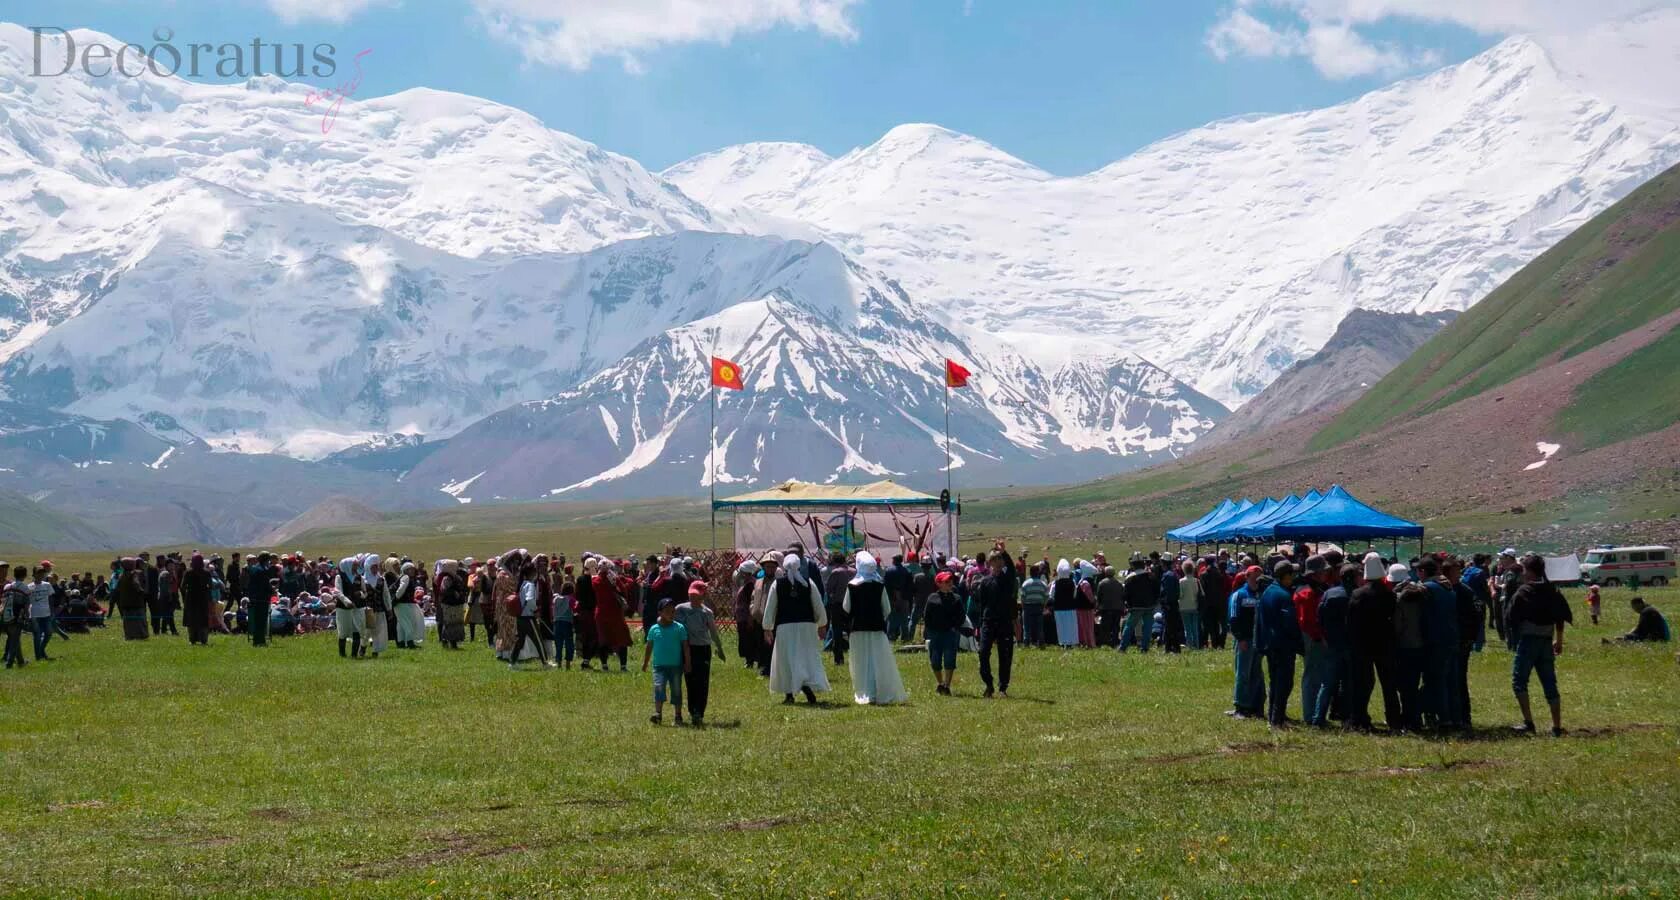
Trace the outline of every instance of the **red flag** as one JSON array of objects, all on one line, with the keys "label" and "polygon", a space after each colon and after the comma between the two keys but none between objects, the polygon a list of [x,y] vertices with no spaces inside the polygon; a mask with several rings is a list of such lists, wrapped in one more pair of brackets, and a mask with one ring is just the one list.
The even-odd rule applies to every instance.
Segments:
[{"label": "red flag", "polygon": [[947,358],[945,362],[945,379],[947,388],[958,388],[967,387],[971,372],[961,365]]},{"label": "red flag", "polygon": [[735,363],[716,357],[711,357],[712,373],[712,385],[719,387],[734,390],[740,390],[744,388],[741,370]]}]

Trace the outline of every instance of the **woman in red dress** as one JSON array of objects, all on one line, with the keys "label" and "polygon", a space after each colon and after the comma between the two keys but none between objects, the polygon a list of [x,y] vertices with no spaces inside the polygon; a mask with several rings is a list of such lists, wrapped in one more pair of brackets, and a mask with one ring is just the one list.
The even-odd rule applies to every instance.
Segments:
[{"label": "woman in red dress", "polygon": [[609,560],[601,560],[593,582],[597,636],[597,654],[603,670],[607,668],[609,655],[616,651],[621,672],[627,672],[627,651],[630,644],[630,635],[626,619],[624,594],[616,566]]}]

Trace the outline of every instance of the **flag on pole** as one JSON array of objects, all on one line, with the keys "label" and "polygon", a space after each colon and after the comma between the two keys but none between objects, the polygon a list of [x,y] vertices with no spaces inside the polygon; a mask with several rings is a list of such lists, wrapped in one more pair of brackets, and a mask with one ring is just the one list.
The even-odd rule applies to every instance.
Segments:
[{"label": "flag on pole", "polygon": [[966,387],[971,374],[969,370],[952,360],[946,358],[945,365],[945,379],[947,388],[959,388]]},{"label": "flag on pole", "polygon": [[714,356],[711,360],[712,372],[712,385],[719,387],[734,390],[740,390],[744,388],[740,367],[734,363]]}]

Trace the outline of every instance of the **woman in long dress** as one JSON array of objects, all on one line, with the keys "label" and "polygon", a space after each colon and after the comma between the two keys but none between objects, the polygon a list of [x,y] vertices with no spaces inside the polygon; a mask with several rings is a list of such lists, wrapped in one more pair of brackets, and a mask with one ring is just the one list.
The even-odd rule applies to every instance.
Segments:
[{"label": "woman in long dress", "polygon": [[841,604],[851,623],[850,654],[848,662],[855,703],[883,705],[906,702],[908,697],[889,641],[885,633],[886,621],[891,609],[877,561],[870,552],[857,553],[855,577],[850,581]]},{"label": "woman in long dress", "polygon": [[122,574],[118,581],[113,600],[122,619],[124,640],[144,640],[149,638],[148,621],[148,612],[145,599],[144,573],[137,558],[127,557],[121,560]]},{"label": "woman in long dress", "polygon": [[208,644],[210,608],[211,604],[211,580],[202,555],[194,553],[191,558],[189,570],[184,574],[182,582],[182,593],[184,609],[183,620],[188,632],[189,642],[195,644]]},{"label": "woman in long dress", "polygon": [[1097,572],[1093,564],[1080,559],[1077,563],[1076,573],[1077,597],[1076,619],[1079,643],[1082,647],[1093,648],[1097,646],[1095,635],[1095,608],[1094,583]]},{"label": "woman in long dress", "polygon": [[390,599],[387,590],[387,583],[379,573],[380,559],[376,553],[362,554],[359,562],[365,618],[363,625],[369,641],[364,653],[371,652],[376,659],[387,647],[390,635],[387,617]]},{"label": "woman in long dress", "polygon": [[587,555],[583,562],[583,574],[575,580],[576,613],[574,619],[574,628],[578,657],[581,661],[580,668],[591,671],[597,653],[598,637],[594,580],[599,564],[596,558]]},{"label": "woman in long dress", "polygon": [[609,656],[616,652],[621,672],[628,672],[627,659],[630,636],[626,618],[622,584],[614,564],[609,561],[602,564],[594,580],[595,612],[597,631],[597,655],[603,671],[607,669]]},{"label": "woman in long dress", "polygon": [[826,691],[830,689],[821,655],[821,634],[827,626],[826,612],[818,594],[806,578],[801,561],[794,553],[783,557],[780,574],[768,590],[763,617],[764,630],[772,637],[769,683],[770,692],[784,694],[784,703],[793,704],[795,691],[802,692],[810,704],[818,703],[813,691]]},{"label": "woman in long dress", "polygon": [[510,602],[516,602],[517,588],[513,566],[518,565],[514,555],[510,554],[500,560],[497,566],[497,573],[491,589],[495,628],[495,646],[498,659],[509,661],[517,635],[517,612],[510,606]]},{"label": "woman in long dress", "polygon": [[454,560],[445,559],[437,562],[437,598],[434,606],[437,618],[440,645],[450,649],[459,649],[461,641],[465,638],[466,592],[460,573],[460,563]]},{"label": "woman in long dress", "polygon": [[1072,569],[1067,559],[1060,559],[1057,565],[1057,577],[1051,587],[1051,605],[1054,610],[1056,637],[1057,643],[1064,648],[1078,645],[1077,609],[1078,605],[1077,584],[1072,575]]}]

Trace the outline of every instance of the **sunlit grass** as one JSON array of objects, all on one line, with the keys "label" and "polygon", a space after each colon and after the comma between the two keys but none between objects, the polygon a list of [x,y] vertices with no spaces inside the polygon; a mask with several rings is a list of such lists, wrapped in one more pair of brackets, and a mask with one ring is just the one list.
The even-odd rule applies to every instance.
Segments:
[{"label": "sunlit grass", "polygon": [[[711,730],[651,727],[648,678],[638,675],[506,670],[484,650],[391,652],[378,661],[341,661],[330,637],[285,638],[266,651],[229,637],[197,649],[178,639],[125,644],[112,632],[52,645],[59,661],[0,674],[0,836],[8,849],[3,890],[22,893],[547,894],[706,896],[828,895],[1193,896],[1256,894],[1665,895],[1680,891],[1680,781],[1674,648],[1600,647],[1598,638],[1630,627],[1625,591],[1607,592],[1606,624],[1572,630],[1560,670],[1570,737],[1510,739],[1501,730],[1514,720],[1507,653],[1492,648],[1474,659],[1474,706],[1484,736],[1472,741],[1281,732],[1226,718],[1231,679],[1228,653],[1134,656],[1092,651],[1020,653],[1010,700],[979,700],[974,656],[960,658],[956,698],[936,697],[922,656],[900,658],[913,702],[893,710],[851,707],[841,669],[828,708],[784,707],[731,658],[715,672]],[[1674,590],[1646,594],[1671,611],[1680,601]]]}]

